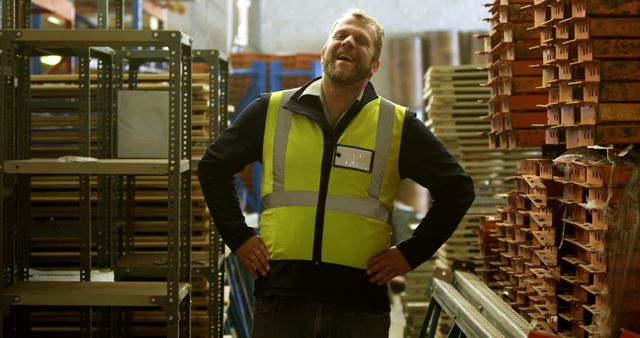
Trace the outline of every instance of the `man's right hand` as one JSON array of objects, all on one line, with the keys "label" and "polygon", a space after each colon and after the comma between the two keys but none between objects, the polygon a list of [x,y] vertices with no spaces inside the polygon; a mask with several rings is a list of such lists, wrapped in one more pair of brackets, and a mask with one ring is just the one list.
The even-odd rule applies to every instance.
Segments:
[{"label": "man's right hand", "polygon": [[270,259],[268,251],[260,236],[256,235],[246,241],[236,250],[235,254],[250,272],[255,281],[258,277],[259,272],[261,276],[265,276],[271,268],[269,263]]}]

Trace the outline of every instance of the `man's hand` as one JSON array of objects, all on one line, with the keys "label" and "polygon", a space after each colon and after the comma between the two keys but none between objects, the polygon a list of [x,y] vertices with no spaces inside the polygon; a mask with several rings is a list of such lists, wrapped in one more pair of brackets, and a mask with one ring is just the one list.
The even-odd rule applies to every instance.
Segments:
[{"label": "man's hand", "polygon": [[261,276],[265,276],[270,269],[269,263],[270,259],[268,251],[260,236],[256,235],[246,241],[236,250],[235,254],[245,266],[251,274],[253,279],[256,280],[259,272]]},{"label": "man's hand", "polygon": [[390,281],[394,277],[404,274],[412,270],[409,264],[405,259],[400,251],[394,246],[378,254],[370,259],[367,264],[368,264],[367,275],[370,276],[369,282],[379,285],[383,285]]}]

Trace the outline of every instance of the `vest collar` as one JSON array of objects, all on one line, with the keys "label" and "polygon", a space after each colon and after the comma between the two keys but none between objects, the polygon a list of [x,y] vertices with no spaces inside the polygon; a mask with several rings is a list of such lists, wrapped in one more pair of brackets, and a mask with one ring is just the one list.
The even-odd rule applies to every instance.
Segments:
[{"label": "vest collar", "polygon": [[[326,131],[331,132],[333,129],[325,117],[323,111],[322,104],[318,95],[303,95],[311,85],[317,81],[319,85],[320,76],[307,83],[302,87],[296,90],[289,101],[282,106],[296,113],[304,115],[314,120]],[[361,100],[356,102],[343,117],[337,127],[342,124],[348,124],[356,114],[349,114],[349,112],[356,111],[360,111],[365,105],[378,97],[372,84],[369,81],[363,92]]]}]

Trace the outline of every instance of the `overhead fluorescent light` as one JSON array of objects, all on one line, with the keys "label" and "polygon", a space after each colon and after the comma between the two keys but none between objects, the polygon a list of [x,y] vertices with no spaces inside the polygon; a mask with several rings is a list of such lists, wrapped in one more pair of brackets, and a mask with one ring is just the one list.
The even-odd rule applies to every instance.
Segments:
[{"label": "overhead fluorescent light", "polygon": [[49,15],[48,17],[47,15],[47,21],[48,21],[53,24],[58,25],[62,25],[65,23],[62,20],[54,16]]},{"label": "overhead fluorescent light", "polygon": [[57,55],[50,55],[46,56],[43,56],[40,58],[41,62],[47,65],[52,66],[56,65],[61,62],[62,57]]}]

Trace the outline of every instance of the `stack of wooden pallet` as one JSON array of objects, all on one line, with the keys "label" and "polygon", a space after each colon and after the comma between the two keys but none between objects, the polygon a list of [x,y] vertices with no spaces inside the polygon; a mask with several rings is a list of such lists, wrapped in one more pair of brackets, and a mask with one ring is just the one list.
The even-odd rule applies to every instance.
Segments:
[{"label": "stack of wooden pallet", "polygon": [[[525,148],[509,151],[488,147],[485,134],[489,132],[489,127],[482,118],[486,115],[486,102],[490,97],[490,90],[483,85],[486,81],[486,71],[478,66],[431,66],[425,76],[425,96],[428,119],[427,124],[472,178],[474,182],[476,198],[473,204],[450,239],[436,253],[436,265],[444,269],[451,269],[455,260],[473,261],[479,273],[484,273],[485,258],[477,245],[469,245],[478,242],[477,231],[480,227],[481,216],[491,213],[501,201],[496,195],[507,192],[512,185],[506,180],[515,170],[518,162],[526,158],[539,156],[540,152],[535,149]],[[439,331],[446,334],[451,320],[441,320]],[[495,266],[486,271],[496,270]]]},{"label": "stack of wooden pallet", "polygon": [[485,117],[491,120],[491,131],[489,135],[490,145],[495,148],[509,149],[542,145],[545,140],[545,131],[534,125],[546,122],[545,110],[539,106],[546,103],[546,93],[537,87],[542,76],[541,70],[530,67],[537,63],[542,54],[540,49],[535,48],[538,44],[537,36],[527,28],[533,24],[533,15],[529,12],[521,9],[532,4],[534,0],[496,0],[486,5],[489,9],[491,17],[486,20],[490,22],[490,30],[489,35],[480,36],[484,41],[484,49],[481,53],[488,55],[489,71],[489,80],[486,85],[491,88],[491,97],[488,101],[489,105],[489,114]]},{"label": "stack of wooden pallet", "polygon": [[547,278],[558,269],[556,239],[556,229],[552,220],[560,218],[559,204],[558,200],[562,197],[562,185],[553,180],[552,162],[548,160],[528,160],[522,162],[515,178],[516,188],[514,192],[509,194],[506,211],[507,217],[499,225],[503,230],[504,236],[498,239],[501,243],[501,283],[504,287],[505,298],[526,320],[551,324],[557,315],[554,305],[556,296],[552,278]]},{"label": "stack of wooden pallet", "polygon": [[427,123],[434,133],[474,179],[477,189],[487,181],[491,181],[486,190],[476,189],[478,195],[474,204],[452,236],[437,252],[437,265],[443,268],[451,267],[453,260],[474,260],[478,253],[477,247],[467,245],[476,240],[475,233],[472,229],[477,226],[478,221],[477,216],[496,206],[493,196],[503,183],[488,177],[494,172],[503,170],[504,161],[497,156],[491,161],[492,153],[487,151],[486,141],[481,134],[487,131],[487,125],[480,119],[483,110],[478,108],[478,101],[489,97],[489,89],[479,86],[486,77],[486,72],[471,64],[470,66],[431,66],[425,74],[425,96],[428,119]]},{"label": "stack of wooden pallet", "polygon": [[[485,37],[485,50],[491,64],[489,75],[494,97],[504,93],[499,84],[508,79],[510,84],[518,83],[503,66],[510,65],[515,73],[519,45],[530,43],[509,40],[516,36],[534,38],[533,33],[539,35],[529,50],[538,56],[524,54],[530,70],[541,70],[538,88],[547,94],[540,106],[546,108],[546,121],[539,123],[540,113],[536,112],[534,126],[546,131],[544,143],[557,148],[546,147],[548,160],[524,160],[514,178],[516,189],[504,195],[507,204],[496,208],[495,216],[484,220],[482,233],[490,235],[483,240],[483,253],[498,252],[500,259],[490,253],[484,267],[497,266],[500,272],[496,275],[486,274],[490,278],[497,278],[501,293],[527,320],[545,324],[548,329],[562,335],[601,337],[615,336],[620,326],[636,330],[639,324],[628,320],[640,312],[637,306],[624,306],[620,300],[626,297],[634,304],[639,289],[635,284],[638,269],[636,237],[627,230],[638,226],[638,219],[628,213],[628,209],[637,210],[637,189],[629,188],[634,197],[618,208],[617,202],[631,171],[614,154],[624,153],[617,144],[637,143],[640,139],[640,86],[640,45],[637,32],[640,25],[640,3],[602,0],[548,0],[514,1],[503,0],[489,5],[493,14],[491,35]],[[516,101],[513,95],[507,99],[490,100],[489,115],[492,119],[492,132],[499,134],[509,122],[497,119],[496,110]],[[578,148],[592,145],[605,146],[606,150],[590,153]],[[563,145],[575,150],[554,160]],[[499,31],[515,33],[501,34],[504,44],[494,38]],[[529,23],[524,32],[516,23]],[[512,45],[516,61],[509,59]],[[498,240],[498,248],[492,248],[494,238]],[[624,278],[620,277],[623,270],[628,275]],[[627,245],[618,244],[627,240]]]},{"label": "stack of wooden pallet", "polygon": [[554,160],[527,160],[522,162],[515,178],[516,190],[504,195],[508,201],[505,206],[497,208],[495,236],[499,244],[496,250],[501,258],[490,263],[501,271],[497,276],[502,296],[527,320],[538,323],[540,328],[565,336],[588,337],[610,337],[621,327],[637,330],[639,324],[632,319],[639,314],[637,281],[640,276],[640,265],[637,258],[640,251],[635,233],[640,222],[632,210],[638,210],[638,182],[630,180],[637,167],[620,160],[611,161],[595,151],[581,150],[560,156]]},{"label": "stack of wooden pallet", "polygon": [[574,108],[571,102],[571,87],[569,83],[571,79],[571,68],[570,64],[576,53],[566,43],[569,39],[569,33],[564,23],[569,14],[565,0],[543,0],[530,5],[526,8],[534,13],[534,23],[529,29],[539,32],[540,43],[537,47],[542,50],[542,58],[536,68],[542,68],[542,79],[540,86],[548,92],[548,98],[545,107],[547,111],[547,126],[545,140],[545,144],[558,144],[560,135],[564,135],[564,130],[556,128],[560,123],[561,112],[566,114]]},{"label": "stack of wooden pallet", "polygon": [[508,191],[511,185],[505,180],[515,169],[518,162],[523,159],[540,154],[534,149],[521,149],[509,152],[488,148],[482,132],[487,132],[489,128],[481,118],[486,111],[486,107],[480,108],[482,104],[478,102],[489,98],[490,90],[481,86],[486,78],[486,72],[477,66],[432,66],[427,72],[425,78],[425,97],[427,103],[428,122],[435,134],[455,157],[474,181],[476,199],[451,239],[446,242],[437,253],[439,267],[450,268],[454,260],[474,260],[479,267],[483,264],[479,259],[479,249],[475,246],[470,246],[469,243],[478,241],[476,231],[479,226],[481,216],[492,212],[500,201],[495,195]]},{"label": "stack of wooden pallet", "polygon": [[636,330],[640,327],[636,319],[640,312],[637,280],[640,276],[640,265],[637,258],[640,251],[635,233],[639,220],[635,214],[638,208],[638,182],[630,180],[637,167],[621,161],[612,161],[597,153],[585,153],[562,156],[556,160],[557,164],[564,167],[564,175],[553,178],[564,185],[564,197],[561,201],[566,211],[561,221],[563,232],[558,254],[559,273],[561,278],[558,289],[559,328],[569,330],[576,336],[610,337],[614,335],[621,327]]},{"label": "stack of wooden pallet", "polygon": [[555,39],[550,39],[549,49],[554,52],[558,71],[557,84],[550,87],[548,107],[548,116],[547,143],[557,144],[566,143],[567,148],[596,145],[639,142],[640,104],[640,25],[640,5],[636,2],[613,2],[605,0],[584,0],[566,1],[557,0],[542,2],[536,10],[542,13],[548,4],[554,8],[554,13],[565,7],[563,20],[554,23],[553,30],[549,34],[555,33]]}]

